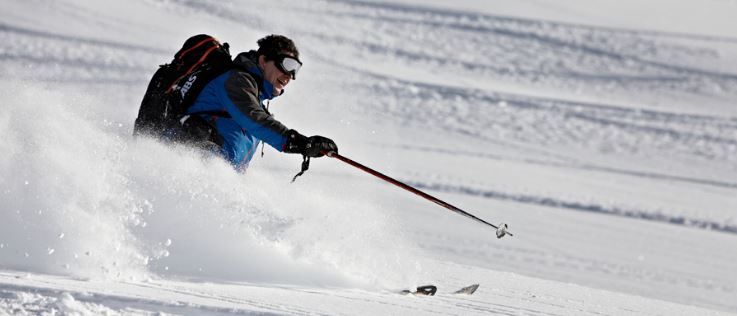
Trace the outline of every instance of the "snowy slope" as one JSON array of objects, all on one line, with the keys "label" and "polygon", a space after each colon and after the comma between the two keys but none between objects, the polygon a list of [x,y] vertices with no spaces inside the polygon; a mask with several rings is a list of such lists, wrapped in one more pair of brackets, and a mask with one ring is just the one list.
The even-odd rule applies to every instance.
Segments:
[{"label": "snowy slope", "polygon": [[[293,1],[36,1],[3,1],[0,26],[0,212],[0,314],[233,314],[517,314],[699,315],[737,312],[737,41],[734,1],[581,1]],[[271,107],[281,122],[306,134],[321,134],[335,139],[344,155],[396,177],[494,223],[507,222],[515,237],[497,240],[491,230],[328,158],[313,160],[310,172],[289,185],[301,159],[266,148],[264,159],[256,158],[246,174],[237,174],[225,163],[190,150],[129,137],[142,93],[157,64],[165,63],[189,35],[206,32],[230,43],[233,51],[250,50],[261,36],[275,32],[294,38],[303,55],[304,72]],[[394,291],[428,283],[438,284],[443,293],[433,298],[396,295]],[[474,282],[482,285],[474,296],[455,296],[446,293]]]}]

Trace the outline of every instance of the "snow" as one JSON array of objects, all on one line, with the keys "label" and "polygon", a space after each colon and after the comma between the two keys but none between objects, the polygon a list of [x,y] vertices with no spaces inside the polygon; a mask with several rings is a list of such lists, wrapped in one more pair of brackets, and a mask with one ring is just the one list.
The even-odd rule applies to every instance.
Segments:
[{"label": "snow", "polygon": [[[0,315],[337,314],[366,315],[389,314],[716,315],[737,313],[737,107],[737,23],[733,18],[737,2],[726,0],[694,1],[472,1],[252,1],[248,2],[135,0],[127,1],[3,1],[0,16],[0,216]],[[265,34],[284,34],[296,40],[305,65],[299,77],[271,107],[279,120],[301,132],[329,136],[338,143],[341,154],[408,183],[493,223],[507,222],[514,236],[496,240],[493,230],[412,195],[332,158],[313,159],[309,172],[290,185],[302,159],[266,148],[264,158],[256,157],[245,174],[236,173],[224,161],[189,149],[130,137],[141,96],[156,65],[167,62],[188,36],[206,32],[230,43],[233,52],[251,49]],[[402,296],[396,291],[434,283],[440,288],[437,297]],[[448,294],[474,282],[482,285],[473,296]]]},{"label": "snow", "polygon": [[554,1],[526,0],[497,0],[493,1],[469,0],[454,2],[443,0],[402,0],[401,4],[446,10],[487,14],[500,17],[530,19],[624,29],[628,29],[637,32],[658,32],[709,37],[722,37],[733,40],[737,39],[737,32],[734,28],[733,14],[737,8],[737,2],[730,0],[683,0],[675,2],[664,0],[597,0],[594,4],[586,0],[558,0]]}]

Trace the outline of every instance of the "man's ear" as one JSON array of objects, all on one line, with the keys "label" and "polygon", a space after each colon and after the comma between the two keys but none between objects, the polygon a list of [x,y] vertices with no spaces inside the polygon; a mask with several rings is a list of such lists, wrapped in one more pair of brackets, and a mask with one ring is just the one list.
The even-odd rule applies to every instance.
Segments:
[{"label": "man's ear", "polygon": [[260,55],[258,58],[258,63],[260,68],[263,69],[265,68],[265,64],[266,62],[265,57],[264,55]]}]

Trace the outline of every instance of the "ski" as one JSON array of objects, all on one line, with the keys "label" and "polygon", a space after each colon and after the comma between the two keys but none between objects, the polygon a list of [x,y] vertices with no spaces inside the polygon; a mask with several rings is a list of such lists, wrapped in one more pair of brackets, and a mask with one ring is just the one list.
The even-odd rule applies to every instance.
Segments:
[{"label": "ski", "polygon": [[[404,290],[399,293],[406,295],[410,294],[418,296],[434,296],[437,292],[437,287],[433,285],[425,285],[417,287],[415,291],[409,290]],[[448,294],[461,294],[472,295],[479,288],[480,284],[472,284],[450,293]]]},{"label": "ski", "polygon": [[416,291],[406,290],[401,291],[400,294],[411,294],[419,296],[434,296],[437,291],[437,287],[433,285],[423,285],[425,286],[421,286],[417,287]]},{"label": "ski", "polygon": [[478,289],[480,285],[478,284],[474,284],[462,288],[452,293],[455,294],[464,294],[471,295]]}]

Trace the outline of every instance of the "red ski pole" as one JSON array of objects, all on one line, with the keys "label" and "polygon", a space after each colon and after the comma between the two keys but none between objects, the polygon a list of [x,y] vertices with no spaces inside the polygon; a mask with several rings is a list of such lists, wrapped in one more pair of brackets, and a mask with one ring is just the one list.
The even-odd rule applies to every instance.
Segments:
[{"label": "red ski pole", "polygon": [[437,204],[447,209],[472,219],[476,221],[492,227],[496,229],[496,234],[497,238],[501,238],[506,235],[513,236],[513,234],[507,231],[508,226],[506,224],[502,223],[497,226],[475,216],[459,208],[428,194],[379,172],[354,161],[335,152],[330,151],[325,154],[328,156],[337,159],[388,182]]}]

